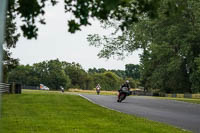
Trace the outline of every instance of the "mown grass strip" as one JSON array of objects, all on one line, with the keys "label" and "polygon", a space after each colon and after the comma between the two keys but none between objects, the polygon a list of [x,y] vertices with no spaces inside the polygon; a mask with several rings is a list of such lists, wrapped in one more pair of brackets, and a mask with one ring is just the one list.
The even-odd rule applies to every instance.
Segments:
[{"label": "mown grass strip", "polygon": [[149,120],[121,113],[107,109],[101,107],[97,105],[91,103],[79,96],[75,95],[70,95],[55,93],[36,93],[26,92],[25,94],[17,95],[3,95],[3,104],[2,117],[0,121],[1,133],[171,133],[169,132],[178,133],[185,133],[186,131],[167,125],[156,122],[149,121]]}]

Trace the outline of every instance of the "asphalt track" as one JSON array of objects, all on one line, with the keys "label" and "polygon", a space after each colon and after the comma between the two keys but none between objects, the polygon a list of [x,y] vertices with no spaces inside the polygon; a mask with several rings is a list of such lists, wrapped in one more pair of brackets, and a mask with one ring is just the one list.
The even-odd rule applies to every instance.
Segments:
[{"label": "asphalt track", "polygon": [[122,103],[118,103],[117,100],[117,96],[94,95],[85,94],[81,94],[81,95],[94,103],[95,103],[108,108],[122,112],[139,116],[144,117],[151,120],[165,123],[184,129],[189,130],[195,133],[200,133],[200,106],[199,104],[195,104],[178,101],[172,100],[167,100],[150,97],[138,96],[130,96],[125,99]]}]

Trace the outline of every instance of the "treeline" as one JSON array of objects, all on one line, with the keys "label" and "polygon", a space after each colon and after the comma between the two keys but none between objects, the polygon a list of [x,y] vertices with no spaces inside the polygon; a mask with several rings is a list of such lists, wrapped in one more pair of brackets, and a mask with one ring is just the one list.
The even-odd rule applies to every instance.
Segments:
[{"label": "treeline", "polygon": [[8,82],[15,82],[23,84],[21,85],[32,86],[39,86],[39,84],[43,84],[54,90],[59,90],[61,85],[62,86],[66,89],[70,88],[91,89],[95,88],[98,83],[100,84],[102,89],[105,90],[117,90],[124,81],[128,79],[130,82],[131,87],[133,88],[137,87],[139,78],[140,78],[139,71],[139,65],[129,64],[126,65],[126,70],[107,70],[103,68],[98,69],[96,68],[92,68],[87,71],[84,70],[80,64],[76,63],[70,63],[56,59],[56,60],[45,61],[38,63],[33,64],[32,66],[28,65],[19,65],[8,74]]},{"label": "treeline", "polygon": [[[195,0],[185,1],[179,4],[185,8],[179,11],[174,11],[170,14],[166,14],[166,6],[165,2],[169,0],[164,0],[163,4],[161,6],[158,11],[158,18],[153,20],[142,19],[139,23],[134,26],[135,39],[143,50],[143,54],[141,56],[141,69],[142,67],[141,76],[141,82],[146,88],[153,89],[158,89],[163,92],[172,93],[200,93],[200,29],[200,1]],[[138,43],[143,42],[142,45]]]}]

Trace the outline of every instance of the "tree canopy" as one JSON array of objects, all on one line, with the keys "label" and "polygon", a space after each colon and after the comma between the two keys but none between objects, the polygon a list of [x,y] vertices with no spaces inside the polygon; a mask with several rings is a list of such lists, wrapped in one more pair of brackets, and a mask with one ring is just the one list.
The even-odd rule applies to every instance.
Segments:
[{"label": "tree canopy", "polygon": [[[142,49],[143,52],[140,57],[141,59],[140,69],[141,79],[141,84],[147,89],[158,89],[164,92],[200,92],[199,65],[199,58],[200,54],[199,47],[200,39],[199,41],[200,29],[200,15],[199,11],[200,7],[200,3],[198,0],[184,1],[180,1],[176,0],[175,3],[179,3],[180,7],[185,7],[180,10],[175,9],[170,12],[168,10],[168,5],[167,3],[171,0],[163,0],[160,4],[160,6],[157,11],[158,15],[156,19],[151,19],[145,15],[140,16],[140,21],[131,25],[131,28],[124,32],[120,35],[114,34],[110,37],[97,35],[90,35],[88,38],[90,45],[93,45],[97,47],[102,46],[103,47],[99,54],[100,57],[109,58],[114,55],[117,55],[123,57],[127,54],[129,54],[138,49]],[[108,24],[115,27],[116,23],[109,22]]]},{"label": "tree canopy", "polygon": [[[154,19],[157,15],[157,11],[160,6],[161,0],[117,0],[113,1],[107,0],[64,0],[65,6],[65,12],[68,13],[73,14],[74,17],[70,20],[68,20],[69,32],[73,33],[78,30],[80,30],[80,27],[83,26],[91,25],[90,18],[95,18],[101,21],[113,20],[117,20],[121,29],[124,30],[128,28],[130,24],[139,21],[140,15],[144,14]],[[30,1],[24,0],[8,0],[8,7],[7,16],[10,20],[9,21],[17,24],[13,20],[19,17],[21,21],[21,29],[23,32],[24,37],[29,39],[33,38],[37,38],[37,34],[38,30],[37,23],[44,24],[46,23],[44,17],[46,12],[44,8],[50,5],[54,6],[60,1],[56,0],[28,0]],[[170,12],[172,9],[177,10],[182,8],[182,4],[180,4],[183,0],[174,1],[170,0],[166,3],[168,10],[165,12]]]}]

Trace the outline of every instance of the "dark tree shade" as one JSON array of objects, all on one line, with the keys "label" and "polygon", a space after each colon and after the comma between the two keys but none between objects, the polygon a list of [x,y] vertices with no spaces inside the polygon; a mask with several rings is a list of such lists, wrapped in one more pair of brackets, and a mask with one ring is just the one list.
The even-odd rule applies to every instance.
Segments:
[{"label": "dark tree shade", "polygon": [[140,67],[139,69],[140,66],[139,65],[131,64],[126,64],[125,67],[125,71],[126,77],[136,79],[140,79]]}]

